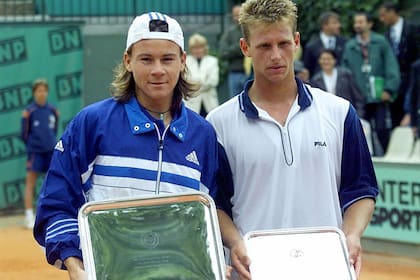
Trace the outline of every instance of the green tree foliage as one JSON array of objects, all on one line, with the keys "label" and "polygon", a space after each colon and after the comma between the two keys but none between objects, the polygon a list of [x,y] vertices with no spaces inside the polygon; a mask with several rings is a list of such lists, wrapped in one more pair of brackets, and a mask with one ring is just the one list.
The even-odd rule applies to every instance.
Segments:
[{"label": "green tree foliage", "polygon": [[[301,35],[301,40],[304,45],[314,34],[319,33],[319,16],[322,12],[330,10],[339,14],[342,27],[342,35],[349,37],[353,35],[352,21],[354,12],[359,11],[365,11],[371,13],[375,22],[373,29],[380,32],[384,31],[384,27],[378,21],[378,9],[382,3],[389,0],[292,0],[297,4],[299,17],[298,22],[298,29]],[[420,5],[418,0],[391,0],[399,3],[401,7],[401,14],[413,22],[420,24],[420,18],[418,14],[420,10]],[[228,0],[228,6],[235,4],[241,4],[246,0]]]},{"label": "green tree foliage", "polygon": [[[340,16],[340,20],[342,27],[342,34],[345,36],[351,36],[353,32],[352,24],[354,11],[366,11],[373,15],[376,20],[377,11],[383,0],[363,0],[363,1],[347,0],[295,0],[298,7],[298,29],[301,35],[302,44],[304,44],[315,34],[319,33],[319,17],[321,13],[329,10],[338,13]],[[380,28],[382,25],[375,22],[374,30]]]}]

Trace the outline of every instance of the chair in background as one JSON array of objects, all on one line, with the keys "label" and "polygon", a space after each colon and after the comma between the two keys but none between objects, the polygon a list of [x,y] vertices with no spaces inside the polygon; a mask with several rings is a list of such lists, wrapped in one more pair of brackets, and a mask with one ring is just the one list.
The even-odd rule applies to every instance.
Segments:
[{"label": "chair in background", "polygon": [[409,159],[411,155],[413,150],[414,141],[414,137],[411,127],[406,127],[400,126],[393,129],[389,143],[384,157],[380,158],[374,158],[380,161],[405,162]]},{"label": "chair in background", "polygon": [[409,162],[416,163],[420,163],[420,138],[418,138],[415,142],[413,150],[408,160]]}]

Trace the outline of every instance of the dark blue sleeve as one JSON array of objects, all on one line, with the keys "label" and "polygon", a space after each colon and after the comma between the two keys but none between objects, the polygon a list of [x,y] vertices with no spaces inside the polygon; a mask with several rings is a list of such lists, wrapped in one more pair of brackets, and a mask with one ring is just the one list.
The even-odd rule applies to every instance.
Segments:
[{"label": "dark blue sleeve", "polygon": [[233,184],[232,173],[224,147],[219,143],[218,146],[218,161],[219,163],[217,175],[217,179],[218,191],[215,199],[216,207],[222,210],[232,218],[232,206],[231,199],[234,193]]},{"label": "dark blue sleeve", "polygon": [[370,198],[375,199],[378,194],[378,187],[373,165],[362,126],[355,110],[351,104],[344,125],[344,133],[341,172],[341,181],[339,193],[340,204],[343,212],[351,205],[358,200],[365,198]]},{"label": "dark blue sleeve", "polygon": [[218,146],[217,137],[213,127],[208,125],[210,132],[211,130],[210,134],[206,134],[207,144],[204,148],[205,153],[205,157],[204,159],[205,165],[201,173],[201,181],[208,189],[210,196],[215,200],[218,189],[218,186],[216,178],[218,167]]},{"label": "dark blue sleeve", "polygon": [[57,135],[58,128],[59,122],[59,115],[60,115],[58,110],[55,107],[54,110],[54,114],[56,118],[56,120],[54,130],[55,134]]},{"label": "dark blue sleeve", "polygon": [[21,123],[21,137],[24,143],[26,144],[28,140],[29,132],[30,126],[29,128],[30,122],[30,111],[27,109],[25,109],[22,114]]},{"label": "dark blue sleeve", "polygon": [[[412,127],[416,127],[418,124],[418,117],[419,113],[418,112],[420,108],[418,108],[418,103],[419,103],[418,99],[420,95],[420,81],[419,83],[420,75],[420,58],[415,61],[411,67],[410,72],[409,88],[407,91],[404,106],[405,111],[410,113],[411,118],[410,123]],[[420,131],[417,132],[420,133]]]}]

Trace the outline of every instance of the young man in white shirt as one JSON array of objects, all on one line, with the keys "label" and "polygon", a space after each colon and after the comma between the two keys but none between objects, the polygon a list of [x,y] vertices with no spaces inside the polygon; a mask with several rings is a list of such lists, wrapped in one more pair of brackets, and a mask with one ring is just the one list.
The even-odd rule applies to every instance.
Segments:
[{"label": "young man in white shirt", "polygon": [[252,58],[255,79],[247,83],[242,93],[210,112],[208,119],[215,127],[219,143],[225,151],[224,162],[220,163],[226,173],[219,177],[226,187],[220,188],[216,200],[224,245],[230,249],[230,255],[233,266],[242,279],[250,279],[249,266],[250,262],[242,237],[248,231],[297,227],[334,226],[341,228],[346,235],[351,261],[358,273],[361,266],[361,237],[372,216],[378,188],[369,152],[359,119],[355,110],[346,100],[305,85],[294,76],[293,56],[300,42],[300,37],[297,31],[297,7],[291,0],[248,0],[241,6],[240,21],[244,34],[240,41],[240,46],[244,55]]}]

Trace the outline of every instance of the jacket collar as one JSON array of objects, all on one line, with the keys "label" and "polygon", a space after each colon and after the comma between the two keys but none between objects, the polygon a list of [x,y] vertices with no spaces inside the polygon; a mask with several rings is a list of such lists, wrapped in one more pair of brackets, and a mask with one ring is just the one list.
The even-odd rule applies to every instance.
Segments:
[{"label": "jacket collar", "polygon": [[[379,34],[371,30],[370,35],[369,45],[376,44],[381,44],[382,42],[381,38],[380,38]],[[349,47],[354,48],[360,48],[360,44],[357,38],[357,36],[354,36],[348,43]]]},{"label": "jacket collar", "polygon": [[[154,122],[157,122],[151,116],[145,113],[145,111],[137,101],[135,96],[132,96],[127,103],[124,104],[124,108],[127,114],[132,134],[141,134],[149,132],[155,130]],[[175,137],[181,141],[185,139],[188,126],[187,110],[182,102],[180,108],[180,109],[175,115],[170,125],[170,129],[169,130]]]},{"label": "jacket collar", "polygon": [[[250,98],[248,93],[251,86],[252,86],[253,80],[249,80],[245,85],[244,89],[238,97],[239,101],[240,110],[245,113],[248,118],[256,119],[259,117],[257,108],[255,107]],[[301,110],[304,110],[311,105],[312,101],[312,96],[307,87],[303,83],[299,78],[295,78],[297,84],[298,94],[298,104]]]}]

